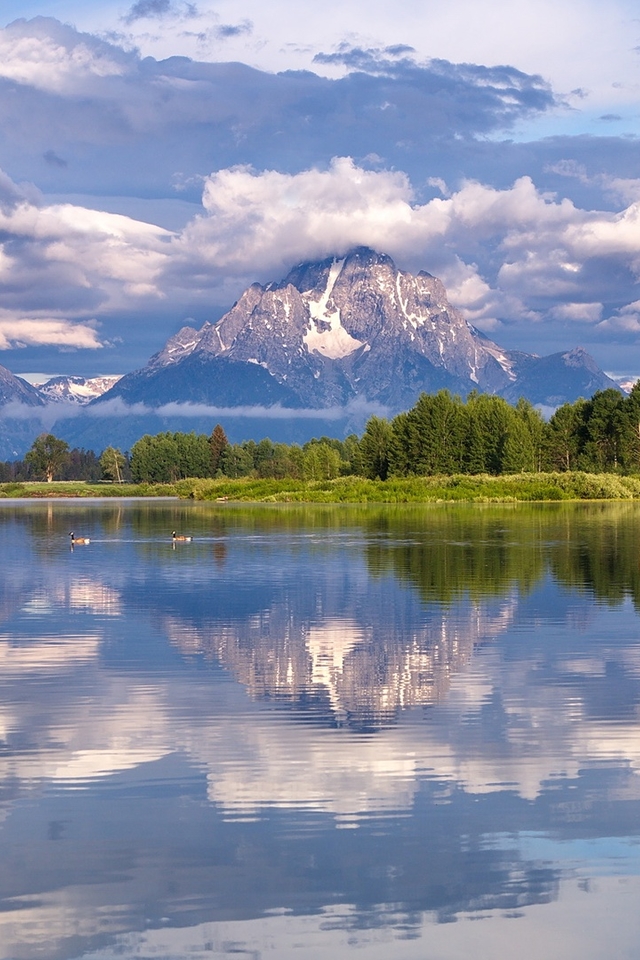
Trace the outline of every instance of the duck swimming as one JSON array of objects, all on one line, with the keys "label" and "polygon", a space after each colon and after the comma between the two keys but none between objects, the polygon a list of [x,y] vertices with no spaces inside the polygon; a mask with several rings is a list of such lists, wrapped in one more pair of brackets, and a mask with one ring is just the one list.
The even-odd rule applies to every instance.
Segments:
[{"label": "duck swimming", "polygon": [[172,539],[175,543],[177,541],[184,542],[191,542],[193,537],[189,536],[181,535],[176,534],[176,531],[172,531]]},{"label": "duck swimming", "polygon": [[90,537],[75,537],[74,532],[69,533],[71,543],[72,545],[81,544],[90,544]]}]

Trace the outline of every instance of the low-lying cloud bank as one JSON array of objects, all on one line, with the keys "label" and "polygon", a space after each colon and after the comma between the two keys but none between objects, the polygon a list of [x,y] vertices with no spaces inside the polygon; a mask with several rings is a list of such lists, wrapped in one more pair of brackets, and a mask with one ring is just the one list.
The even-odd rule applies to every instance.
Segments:
[{"label": "low-lying cloud bank", "polygon": [[345,419],[361,419],[373,416],[387,417],[390,409],[379,403],[357,399],[342,407],[314,408],[291,408],[276,404],[272,406],[254,405],[250,406],[224,407],[201,404],[171,402],[155,408],[142,403],[128,404],[119,397],[99,404],[84,406],[72,403],[49,403],[42,407],[33,407],[15,401],[0,407],[0,420],[18,420],[42,423],[43,428],[50,429],[55,423],[86,417],[98,420],[107,420],[112,418],[157,417],[164,419],[239,418],[274,420],[300,420],[339,421]]}]

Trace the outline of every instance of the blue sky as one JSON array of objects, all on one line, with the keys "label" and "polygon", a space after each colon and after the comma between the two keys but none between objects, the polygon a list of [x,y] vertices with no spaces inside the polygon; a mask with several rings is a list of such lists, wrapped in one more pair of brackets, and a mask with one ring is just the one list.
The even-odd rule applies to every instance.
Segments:
[{"label": "blue sky", "polygon": [[501,344],[544,354],[583,344],[604,368],[617,375],[640,376],[640,139],[640,16],[632,2],[489,0],[322,3],[244,0],[138,0],[129,3],[4,0],[0,38],[0,363],[17,373],[121,373],[142,365],[189,317],[197,324],[218,318],[250,281],[278,279],[298,260],[329,255],[363,242],[391,254],[402,268],[436,273],[468,319]]}]

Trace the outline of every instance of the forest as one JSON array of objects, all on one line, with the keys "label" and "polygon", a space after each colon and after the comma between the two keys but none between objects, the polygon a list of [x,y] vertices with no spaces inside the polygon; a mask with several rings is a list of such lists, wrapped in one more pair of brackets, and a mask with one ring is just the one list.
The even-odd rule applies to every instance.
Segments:
[{"label": "forest", "polygon": [[265,440],[230,443],[221,424],[217,424],[211,435],[191,433],[164,433],[142,436],[128,453],[109,447],[98,456],[94,451],[70,450],[65,442],[49,434],[40,436],[22,461],[0,463],[0,482],[48,479],[148,483],[170,483],[187,478],[257,478],[323,480],[352,475],[372,479],[419,476],[534,473],[548,471],[576,471],[631,475],[640,474],[640,383],[627,396],[614,389],[596,392],[590,399],[560,406],[547,423],[529,402],[522,399],[514,406],[499,397],[473,392],[464,400],[445,391],[421,395],[413,408],[389,420],[371,416],[361,437],[354,434],[342,440],[325,436],[298,446]]}]

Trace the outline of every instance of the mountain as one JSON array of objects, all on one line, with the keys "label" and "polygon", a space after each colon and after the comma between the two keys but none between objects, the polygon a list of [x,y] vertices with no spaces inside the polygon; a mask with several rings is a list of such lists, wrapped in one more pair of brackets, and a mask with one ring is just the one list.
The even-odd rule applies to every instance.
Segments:
[{"label": "mountain", "polygon": [[0,365],[0,406],[13,403],[17,403],[31,407],[44,406],[44,401],[37,389],[33,387],[26,381],[12,374],[9,370]]},{"label": "mountain", "polygon": [[359,247],[343,258],[299,264],[280,282],[251,285],[228,313],[215,324],[207,323],[199,330],[184,326],[144,368],[126,376],[94,403],[116,399],[155,406],[169,402],[198,403],[227,407],[247,404],[315,409],[342,407],[354,401],[382,404],[392,413],[412,407],[421,391],[431,392],[446,388],[466,396],[473,388],[515,399],[523,395],[540,404],[554,406],[609,387],[618,388],[581,348],[547,358],[503,349],[469,324],[449,302],[441,281],[423,271],[415,275],[399,270],[390,257]]},{"label": "mountain", "polygon": [[121,378],[117,376],[109,376],[90,378],[86,378],[78,376],[59,376],[48,380],[44,383],[36,385],[37,390],[46,402],[72,403],[73,404],[84,405],[100,396],[113,387]]},{"label": "mountain", "polygon": [[543,357],[522,355],[518,365],[518,377],[513,383],[501,392],[506,399],[514,403],[522,396],[526,396],[533,404],[556,407],[566,402],[572,402],[579,397],[591,397],[596,391],[612,387],[620,391],[621,385],[609,379],[597,365],[591,356],[582,347],[577,347],[572,350]]},{"label": "mountain", "polygon": [[[468,323],[449,302],[441,281],[423,271],[415,275],[398,269],[391,258],[361,246],[344,257],[299,264],[282,281],[251,285],[217,324],[205,323],[199,330],[185,326],[143,367],[110,385],[107,378],[62,377],[48,381],[39,391],[0,367],[0,406],[19,400],[20,412],[8,407],[0,423],[0,460],[23,454],[44,425],[71,445],[99,450],[111,444],[127,450],[143,434],[168,430],[209,432],[219,419],[232,442],[269,436],[273,440],[298,443],[323,434],[338,436],[361,431],[370,414],[392,415],[413,405],[420,394],[446,388],[465,397],[472,389],[501,395],[514,403],[521,395],[542,406],[554,407],[606,388],[620,389],[581,347],[545,357],[504,349]],[[52,416],[52,401],[61,405],[60,416]]]},{"label": "mountain", "polygon": [[14,375],[6,367],[0,366],[0,460],[12,460],[23,455],[42,428],[38,414],[45,408],[45,402],[37,390],[24,380]]}]

